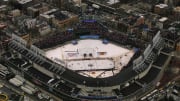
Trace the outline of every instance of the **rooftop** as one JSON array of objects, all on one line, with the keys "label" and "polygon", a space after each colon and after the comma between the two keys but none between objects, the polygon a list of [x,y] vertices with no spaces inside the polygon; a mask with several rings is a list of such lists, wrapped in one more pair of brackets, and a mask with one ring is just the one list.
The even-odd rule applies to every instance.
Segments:
[{"label": "rooftop", "polygon": [[164,8],[169,6],[166,4],[158,4],[160,5],[155,5],[157,6],[155,7]]},{"label": "rooftop", "polygon": [[33,0],[17,0],[17,2],[21,4],[25,4],[32,1]]},{"label": "rooftop", "polygon": [[56,19],[60,20],[64,20],[68,18],[68,16],[64,14],[60,11],[56,12],[55,11],[54,15]]},{"label": "rooftop", "polygon": [[180,13],[180,6],[176,7],[175,6],[174,11],[175,11]]}]

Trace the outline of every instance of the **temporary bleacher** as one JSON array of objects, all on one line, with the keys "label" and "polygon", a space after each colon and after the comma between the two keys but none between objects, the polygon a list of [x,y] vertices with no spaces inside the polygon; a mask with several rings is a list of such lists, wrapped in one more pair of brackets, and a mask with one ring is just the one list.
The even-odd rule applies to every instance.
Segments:
[{"label": "temporary bleacher", "polygon": [[145,50],[144,50],[143,54],[143,58],[146,59],[149,55],[151,52],[153,48],[152,45],[149,44]]},{"label": "temporary bleacher", "polygon": [[139,64],[138,64],[134,70],[138,73],[140,73],[147,69],[148,67],[149,66],[145,63],[143,62]]},{"label": "temporary bleacher", "polygon": [[154,47],[155,49],[159,50],[163,47],[165,43],[163,39],[164,38],[160,38],[159,40]]},{"label": "temporary bleacher", "polygon": [[136,59],[133,61],[133,65],[134,67],[138,64],[140,64],[143,60],[143,56],[142,55],[140,56]]},{"label": "temporary bleacher", "polygon": [[160,50],[164,45],[164,39],[161,37],[160,30],[153,39],[152,41],[153,43],[153,47],[158,50]]},{"label": "temporary bleacher", "polygon": [[146,58],[146,62],[151,63],[154,59],[156,56],[157,55],[153,52],[150,52],[149,56]]}]

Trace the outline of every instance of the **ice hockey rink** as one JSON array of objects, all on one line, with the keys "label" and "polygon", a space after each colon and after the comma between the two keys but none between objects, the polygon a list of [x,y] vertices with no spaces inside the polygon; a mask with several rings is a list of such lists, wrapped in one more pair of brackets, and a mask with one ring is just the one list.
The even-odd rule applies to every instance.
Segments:
[{"label": "ice hockey rink", "polygon": [[70,42],[66,44],[46,51],[46,56],[50,59],[57,63],[61,64],[62,62],[60,61],[64,61],[67,68],[77,72],[82,75],[95,78],[99,77],[100,78],[108,77],[118,73],[122,70],[123,67],[127,65],[134,53],[133,49],[131,50],[124,48],[118,45],[116,45],[110,42],[107,44],[103,44],[103,42],[102,40],[92,39],[86,39],[82,40],[78,40],[77,44],[75,45],[71,43]]}]

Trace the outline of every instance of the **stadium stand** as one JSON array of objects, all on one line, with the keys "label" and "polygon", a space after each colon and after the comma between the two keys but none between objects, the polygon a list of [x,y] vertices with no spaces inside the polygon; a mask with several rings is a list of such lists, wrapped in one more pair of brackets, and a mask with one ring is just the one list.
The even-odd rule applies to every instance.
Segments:
[{"label": "stadium stand", "polygon": [[126,87],[121,89],[120,91],[124,97],[125,96],[130,95],[130,94],[136,92],[138,89],[143,88],[141,86],[135,83],[130,84],[128,87]]},{"label": "stadium stand", "polygon": [[48,76],[39,71],[33,67],[29,68],[25,71],[29,74],[29,75],[41,81],[42,82],[46,83],[52,78]]},{"label": "stadium stand", "polygon": [[81,23],[77,24],[76,28],[74,28],[74,31],[68,32],[70,31],[65,31],[67,32],[53,34],[53,35],[47,38],[40,40],[40,41],[35,43],[36,46],[42,49],[46,48],[50,48],[62,43],[75,39],[80,37],[78,36],[85,35],[99,35],[101,39],[102,38],[105,38],[109,40],[114,41],[121,44],[126,45],[131,45],[132,47],[143,48],[144,48],[144,42],[137,38],[131,38],[126,34],[122,33],[118,33],[112,32],[113,33],[108,32],[108,29],[100,23],[96,21],[91,22],[89,21],[82,21]]},{"label": "stadium stand", "polygon": [[[56,79],[49,83],[48,83],[52,78],[36,69],[36,68],[31,66],[31,65],[27,63],[28,64],[22,66],[24,67],[23,70],[25,74],[25,76],[24,76],[26,79],[31,81],[35,83],[36,84],[40,85],[46,88],[52,87],[52,89],[55,89],[62,93],[62,92],[68,95],[77,95],[81,89],[76,87],[76,85],[74,85],[64,81],[65,80]],[[21,68],[22,64],[26,63],[25,62],[25,61],[19,58],[17,58],[13,59],[12,56],[8,61],[8,66],[10,62],[12,64],[14,65],[12,67],[17,70],[22,70]],[[29,66],[31,67],[28,67]]]},{"label": "stadium stand", "polygon": [[168,56],[164,54],[160,53],[160,54],[157,58],[155,62],[152,64],[160,67],[162,67],[166,60],[167,60]]},{"label": "stadium stand", "polygon": [[156,78],[160,71],[160,69],[153,67],[151,67],[151,68],[147,74],[142,78],[138,80],[136,80],[142,84],[147,84],[151,82]]},{"label": "stadium stand", "polygon": [[63,33],[57,33],[44,39],[43,39],[36,43],[34,45],[42,49],[49,48],[53,47],[57,45],[62,44],[65,42],[75,39],[75,35],[73,34],[72,33],[72,32],[67,31]]},{"label": "stadium stand", "polygon": [[[47,58],[43,59],[45,58],[39,55],[33,54],[33,52],[29,50],[24,46],[23,46],[19,43],[15,41],[13,41],[9,43],[9,45],[10,47],[15,49],[15,50],[19,52],[23,55],[25,56],[23,57],[25,57],[36,63],[45,68],[49,70],[51,69],[52,73],[53,72],[57,73],[58,74],[62,74],[62,73],[64,70],[64,68],[60,68],[61,66],[58,67],[53,64],[52,64],[50,60],[47,60]],[[54,68],[52,69],[50,68]]]},{"label": "stadium stand", "polygon": [[[64,68],[63,64],[57,64],[52,61],[44,56],[41,50],[34,46],[27,48],[27,43],[15,36],[12,39],[9,43],[9,47],[17,52],[22,55],[22,59],[16,58],[11,58],[13,57],[11,53],[5,54],[4,57],[10,62],[14,65],[13,68],[20,68],[27,60],[39,65],[42,68],[51,72],[60,78],[51,77],[44,73],[42,73],[33,66],[29,64],[23,66],[26,70],[23,70],[25,79],[29,80],[37,85],[44,87],[48,91],[52,93],[61,97],[63,96],[67,97],[69,101],[69,99],[80,99],[97,100],[101,100],[118,99],[119,96],[127,97],[132,94],[144,88],[141,86],[144,84],[149,84],[155,80],[159,73],[160,73],[161,69],[156,67],[157,66],[162,67],[164,63],[167,60],[168,56],[160,52],[164,45],[164,40],[159,33],[155,35],[154,39],[151,44],[150,43],[146,49],[145,48],[146,45],[143,43],[147,43],[145,42],[135,37],[136,38],[129,37],[127,34],[114,32],[110,32],[102,25],[96,21],[83,21],[77,25],[74,31],[68,31],[61,33],[56,33],[51,36],[41,40],[34,44],[42,49],[49,48],[53,47],[59,44],[79,38],[80,35],[98,35],[102,38],[106,38],[107,40],[114,41],[123,45],[129,45],[132,47],[141,48],[132,58],[128,65],[126,66],[127,68],[123,70],[118,74],[111,77],[105,78],[93,78],[85,77],[74,72],[70,70]],[[84,85],[85,87],[94,88],[107,87],[116,86],[120,86],[121,89],[113,88],[112,91],[116,94],[111,96],[100,96],[91,94],[83,95],[79,94],[81,88],[76,87],[79,85]],[[149,67],[150,67],[147,73],[142,78],[138,79],[139,75],[145,71]],[[134,63],[134,59],[136,59],[140,56],[140,54],[142,58],[141,58]],[[129,82],[129,86],[123,86],[125,82]],[[152,66],[150,66],[153,61],[155,61]],[[144,49],[143,56],[141,54]],[[24,58],[26,60],[21,60]]]},{"label": "stadium stand", "polygon": [[[78,75],[77,74],[67,70],[67,71],[62,74],[62,76],[69,80],[71,80],[73,82],[80,83],[78,84],[83,84],[83,81],[86,81],[86,85],[91,86],[96,86],[100,85],[109,86],[116,84],[118,84],[125,81],[133,75],[137,75],[137,73],[130,68],[129,70],[124,71],[124,74],[123,71],[118,75],[117,76],[113,76],[113,77],[109,79],[103,80],[96,78],[98,79],[94,79],[82,77]],[[55,68],[51,67],[51,60],[50,62],[46,62],[42,61],[44,62],[40,65],[43,67],[54,72],[56,71],[56,68]],[[140,65],[139,66],[139,67],[141,71],[145,70],[148,66],[147,65],[149,64],[143,63]],[[28,56],[30,55],[26,56],[32,60],[33,61],[37,59],[31,58],[34,56]],[[124,76],[128,78],[121,79],[123,78],[120,78],[122,74],[122,76],[126,75],[128,76]],[[14,48],[18,50],[18,51],[23,52],[23,50],[19,50],[18,49],[21,49],[19,48],[17,49],[16,47]],[[75,77],[79,77],[81,79],[75,79]],[[114,79],[119,79],[118,81],[114,81]],[[111,84],[108,83],[111,82]],[[131,75],[128,74],[133,74]],[[114,38],[116,38],[115,36]],[[28,51],[27,49],[26,51]],[[29,53],[31,53],[30,51]],[[53,68],[53,70],[51,69]],[[127,73],[128,72],[130,73]],[[70,74],[72,75],[69,75]]]},{"label": "stadium stand", "polygon": [[77,96],[82,99],[95,100],[110,100],[118,98],[115,96],[94,96],[96,95],[92,96],[79,96],[81,95]]},{"label": "stadium stand", "polygon": [[152,51],[146,59],[146,62],[151,63],[154,59],[156,56],[157,55],[153,52]]}]

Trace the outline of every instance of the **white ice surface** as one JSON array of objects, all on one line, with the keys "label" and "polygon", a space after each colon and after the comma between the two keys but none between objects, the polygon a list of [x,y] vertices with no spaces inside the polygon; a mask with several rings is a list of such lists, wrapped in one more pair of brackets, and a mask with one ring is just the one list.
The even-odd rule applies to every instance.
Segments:
[{"label": "white ice surface", "polygon": [[[123,68],[123,67],[127,65],[131,58],[134,54],[135,53],[131,50],[126,49],[117,45],[111,43],[105,44],[102,43],[102,40],[86,39],[84,40],[79,40],[77,45],[74,45],[70,43],[56,48],[51,49],[47,51],[46,52],[46,56],[54,61],[58,63],[58,59],[63,61],[66,63],[66,67],[72,70],[88,70],[83,72],[84,71],[78,72],[82,75],[95,78],[97,77],[102,78],[106,77],[113,76],[113,75],[112,71],[103,71],[106,69],[114,68],[114,74],[116,74],[120,72]],[[98,54],[98,52],[103,52],[106,54],[102,55]],[[94,66],[89,66],[89,64],[91,64]],[[84,54],[86,54],[86,57],[84,57]],[[95,70],[100,70],[98,71],[93,71]],[[91,54],[92,54],[92,56],[88,55]]]}]

